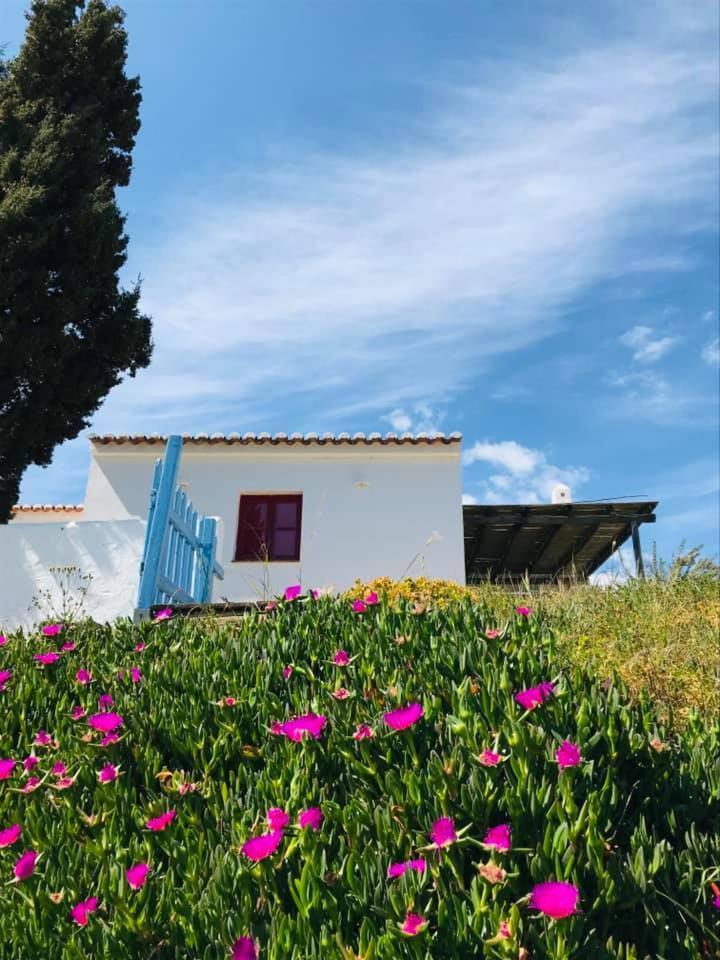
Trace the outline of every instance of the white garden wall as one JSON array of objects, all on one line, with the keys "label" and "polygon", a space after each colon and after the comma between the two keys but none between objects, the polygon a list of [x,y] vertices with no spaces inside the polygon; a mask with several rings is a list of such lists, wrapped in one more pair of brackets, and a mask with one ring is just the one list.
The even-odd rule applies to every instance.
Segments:
[{"label": "white garden wall", "polygon": [[[49,568],[74,566],[80,574],[91,574],[93,578],[85,599],[84,613],[99,622],[111,621],[119,617],[132,616],[137,595],[139,571],[145,534],[145,521],[136,517],[98,522],[71,521],[67,522],[14,522],[0,527],[0,632],[23,628],[30,629],[51,612],[45,604],[41,610],[32,607],[33,596],[46,591],[52,594],[56,613],[60,612],[59,574]],[[79,583],[76,576],[71,582]]]},{"label": "white garden wall", "polygon": [[[428,575],[464,583],[464,550],[461,496],[461,464],[459,444],[306,446],[268,445],[183,445],[179,476],[199,512],[221,519],[221,542],[218,558],[225,570],[225,581],[215,583],[213,599],[248,600],[281,592],[286,586],[301,581],[307,587],[331,586],[335,591],[349,587],[356,578],[368,580],[378,576]],[[146,516],[154,461],[164,453],[164,444],[94,445],[83,515],[87,521]],[[233,558],[240,494],[245,493],[303,493],[301,563],[233,563]]]}]

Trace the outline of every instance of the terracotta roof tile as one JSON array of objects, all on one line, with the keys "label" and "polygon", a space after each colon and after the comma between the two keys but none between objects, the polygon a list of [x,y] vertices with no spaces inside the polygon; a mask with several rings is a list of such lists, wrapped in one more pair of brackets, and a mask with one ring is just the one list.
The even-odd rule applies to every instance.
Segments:
[{"label": "terracotta roof tile", "polygon": [[[253,433],[207,434],[182,434],[184,443],[195,445],[233,444],[250,445],[345,445],[421,445],[440,444],[447,445],[460,443],[462,437],[460,433],[421,433],[417,434],[405,433],[401,435],[389,433],[384,436],[378,433],[365,434],[361,433],[317,434],[313,433],[273,434],[263,432],[257,434]],[[90,436],[90,440],[95,446],[117,445],[164,444],[168,437],[155,434],[127,435],[106,434]]]}]

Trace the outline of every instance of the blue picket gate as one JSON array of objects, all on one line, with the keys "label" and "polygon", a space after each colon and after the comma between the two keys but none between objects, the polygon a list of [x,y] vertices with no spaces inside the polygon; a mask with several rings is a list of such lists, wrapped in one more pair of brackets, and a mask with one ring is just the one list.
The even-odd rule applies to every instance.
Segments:
[{"label": "blue picket gate", "polygon": [[213,578],[223,579],[223,570],[215,558],[217,539],[216,520],[199,514],[193,507],[184,490],[176,484],[183,441],[181,435],[168,436],[164,457],[155,463],[143,556],[141,564],[136,616],[146,616],[152,606],[160,604],[211,602]]}]

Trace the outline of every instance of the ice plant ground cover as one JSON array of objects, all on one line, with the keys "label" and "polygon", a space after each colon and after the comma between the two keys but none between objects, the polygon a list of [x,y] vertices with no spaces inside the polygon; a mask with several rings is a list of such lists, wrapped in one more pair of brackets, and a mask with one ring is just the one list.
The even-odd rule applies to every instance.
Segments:
[{"label": "ice plant ground cover", "polygon": [[[8,960],[106,958],[311,960],[410,960],[471,958],[620,960],[706,958],[719,956],[720,724],[710,717],[690,715],[681,735],[663,726],[648,699],[632,705],[623,685],[570,665],[535,612],[497,619],[490,609],[463,597],[443,606],[368,604],[356,611],[350,602],[322,598],[308,603],[279,600],[272,611],[229,624],[169,619],[140,626],[80,624],[53,635],[10,635],[0,649],[2,711],[0,720],[0,955]],[[37,661],[35,653],[55,651],[61,656]],[[80,668],[92,675],[91,684],[77,681]]]}]

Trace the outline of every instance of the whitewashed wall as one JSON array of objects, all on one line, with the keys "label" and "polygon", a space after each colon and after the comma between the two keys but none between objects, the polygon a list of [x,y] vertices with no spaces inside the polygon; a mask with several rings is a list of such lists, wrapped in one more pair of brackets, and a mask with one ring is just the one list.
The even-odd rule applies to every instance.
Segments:
[{"label": "whitewashed wall", "polygon": [[[23,628],[30,629],[50,612],[45,605],[41,611],[32,607],[33,596],[40,592],[51,591],[58,611],[61,600],[57,574],[53,574],[51,567],[75,566],[81,574],[91,574],[93,578],[85,599],[85,613],[99,622],[107,622],[123,616],[132,616],[137,595],[139,572],[145,533],[145,521],[134,518],[101,522],[85,522],[81,521],[32,523],[14,522],[0,527],[0,632]],[[78,584],[75,577],[70,583]]]},{"label": "whitewashed wall", "polygon": [[[195,506],[204,514],[221,517],[221,546],[218,557],[225,570],[225,581],[215,584],[213,599],[255,599],[281,592],[287,585],[301,581],[307,587],[331,586],[336,590],[347,588],[357,577],[366,580],[379,576],[427,575],[464,582],[464,551],[462,519],[460,446],[456,445],[299,447],[269,446],[183,446],[179,478],[186,486]],[[301,563],[233,563],[233,557],[240,493],[290,492],[303,494]],[[86,520],[117,519],[146,515],[153,464],[164,451],[163,445],[111,446],[94,446],[83,515]],[[435,535],[440,537],[428,545],[425,541]]]}]

